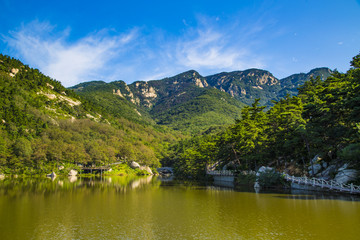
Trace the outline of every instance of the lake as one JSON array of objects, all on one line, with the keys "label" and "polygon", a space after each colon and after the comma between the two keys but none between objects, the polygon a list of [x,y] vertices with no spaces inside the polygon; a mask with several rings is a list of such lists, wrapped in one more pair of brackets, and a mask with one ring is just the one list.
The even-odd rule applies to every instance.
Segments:
[{"label": "lake", "polygon": [[360,239],[360,201],[356,196],[301,193],[253,193],[252,189],[236,190],[201,184],[161,181],[154,177],[133,178],[125,177],[109,177],[100,179],[78,178],[57,178],[53,180],[44,178],[37,179],[29,178],[6,178],[0,181],[0,239],[168,239]]}]

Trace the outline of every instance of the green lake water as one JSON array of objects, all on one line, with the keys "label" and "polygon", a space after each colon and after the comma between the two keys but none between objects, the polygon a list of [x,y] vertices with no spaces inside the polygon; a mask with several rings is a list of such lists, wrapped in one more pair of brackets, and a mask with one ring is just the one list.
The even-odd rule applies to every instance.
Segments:
[{"label": "green lake water", "polygon": [[322,194],[259,193],[192,184],[162,182],[152,177],[142,178],[111,177],[99,179],[41,179],[21,178],[0,180],[0,239],[164,239],[328,239],[360,239],[360,200],[353,196],[338,196]]}]

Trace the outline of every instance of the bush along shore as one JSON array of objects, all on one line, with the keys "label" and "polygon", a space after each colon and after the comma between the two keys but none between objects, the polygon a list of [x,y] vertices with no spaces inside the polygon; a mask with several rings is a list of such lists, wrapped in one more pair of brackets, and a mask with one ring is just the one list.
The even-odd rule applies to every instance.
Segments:
[{"label": "bush along shore", "polygon": [[45,165],[37,169],[33,168],[28,168],[12,169],[4,167],[1,167],[0,172],[0,180],[6,177],[20,177],[24,176],[43,177],[48,177],[53,178],[57,176],[81,176],[85,177],[90,176],[137,176],[152,175],[156,175],[157,173],[156,169],[152,169],[147,166],[142,166],[134,161],[130,163],[122,163],[114,164],[110,166],[97,166],[93,165],[89,166],[84,166],[80,164],[59,163],[54,166],[54,164]]}]

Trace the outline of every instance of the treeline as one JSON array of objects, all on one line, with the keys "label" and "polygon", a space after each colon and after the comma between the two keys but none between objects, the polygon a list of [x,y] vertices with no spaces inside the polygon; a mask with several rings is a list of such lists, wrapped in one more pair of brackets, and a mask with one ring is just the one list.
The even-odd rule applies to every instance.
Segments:
[{"label": "treeline", "polygon": [[352,68],[345,73],[336,72],[324,82],[318,78],[312,79],[300,87],[298,96],[287,96],[273,105],[268,111],[264,111],[265,106],[259,106],[259,98],[250,106],[243,108],[240,119],[236,120],[236,123],[224,130],[207,133],[200,136],[185,140],[171,146],[168,156],[164,158],[164,162],[173,165],[179,175],[200,178],[204,176],[206,166],[218,163],[219,168],[231,162],[240,169],[249,169],[253,170],[262,165],[271,165],[279,168],[283,168],[291,163],[299,168],[304,169],[315,155],[319,154],[324,162],[340,161],[349,163],[356,168],[360,168],[360,55],[356,55],[351,62]]},{"label": "treeline", "polygon": [[102,165],[120,161],[123,162],[136,161],[143,165],[154,167],[160,166],[159,160],[162,152],[166,148],[168,143],[176,141],[174,135],[162,129],[158,129],[153,126],[133,122],[120,117],[115,117],[104,109],[84,99],[71,90],[66,89],[58,82],[44,75],[37,70],[24,65],[18,60],[0,54],[0,173],[38,173],[47,172],[62,164],[71,163],[91,164]]}]

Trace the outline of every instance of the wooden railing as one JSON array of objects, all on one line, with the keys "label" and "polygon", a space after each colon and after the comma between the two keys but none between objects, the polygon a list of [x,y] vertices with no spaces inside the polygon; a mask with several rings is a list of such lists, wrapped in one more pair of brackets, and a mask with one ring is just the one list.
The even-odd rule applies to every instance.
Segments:
[{"label": "wooden railing", "polygon": [[284,178],[288,181],[290,181],[294,183],[316,187],[319,187],[334,191],[348,192],[349,193],[360,194],[360,186],[355,185],[351,183],[352,184],[345,184],[339,183],[333,180],[326,181],[326,180],[314,178],[307,178],[306,176],[302,177],[297,177],[286,174],[284,174]]}]

